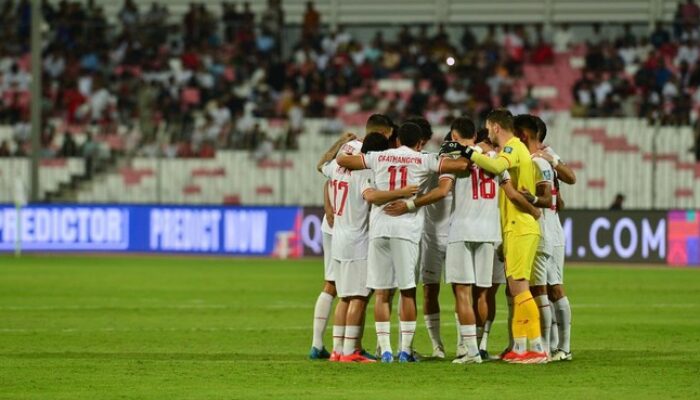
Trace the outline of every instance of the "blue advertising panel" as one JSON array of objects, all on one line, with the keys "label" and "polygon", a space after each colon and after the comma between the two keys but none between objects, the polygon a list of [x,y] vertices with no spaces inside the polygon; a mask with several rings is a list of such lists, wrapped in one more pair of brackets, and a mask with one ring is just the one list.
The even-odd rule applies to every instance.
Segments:
[{"label": "blue advertising panel", "polygon": [[0,207],[0,251],[14,250],[16,237],[20,232],[22,249],[30,251],[109,251],[183,253],[232,255],[272,255],[281,244],[290,256],[299,256],[302,248],[299,240],[302,212],[300,207],[237,207],[175,206],[73,205],[32,205],[22,209],[18,214],[16,208],[8,206]]}]

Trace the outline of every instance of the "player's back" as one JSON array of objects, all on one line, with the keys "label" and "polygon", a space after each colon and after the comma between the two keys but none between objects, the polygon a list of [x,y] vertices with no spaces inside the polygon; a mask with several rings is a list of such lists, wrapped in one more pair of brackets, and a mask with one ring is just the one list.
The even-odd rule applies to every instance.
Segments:
[{"label": "player's back", "polygon": [[[453,205],[453,191],[450,191],[445,198],[422,208],[424,215],[424,228],[423,237],[429,237],[446,238],[448,234],[450,222],[450,217]],[[431,190],[437,188],[441,179],[453,179],[453,175],[447,174],[441,175],[433,174],[428,177],[427,190]]]},{"label": "player's back", "polygon": [[[366,154],[364,158],[366,166],[374,171],[374,185],[377,190],[389,191],[403,188],[410,185],[415,185],[420,188],[419,193],[424,193],[428,187],[428,180],[433,173],[439,169],[438,154],[424,154],[404,146],[398,148],[380,152]],[[423,212],[409,212],[397,217],[388,216],[384,211],[385,205],[372,207],[370,219],[370,238],[381,237],[391,237],[407,239],[416,243],[420,241],[421,232],[423,228]]]},{"label": "player's back", "polygon": [[497,242],[501,240],[500,219],[498,202],[499,193],[497,179],[473,164],[468,174],[457,175],[454,188],[453,210],[450,219],[448,242]]},{"label": "player's back", "polygon": [[361,195],[371,182],[372,172],[367,170],[351,171],[339,166],[335,160],[323,166],[323,172],[331,181],[330,194],[335,215],[334,219],[332,253],[334,258],[341,260],[352,259],[361,253],[366,253],[369,209],[369,205]]}]

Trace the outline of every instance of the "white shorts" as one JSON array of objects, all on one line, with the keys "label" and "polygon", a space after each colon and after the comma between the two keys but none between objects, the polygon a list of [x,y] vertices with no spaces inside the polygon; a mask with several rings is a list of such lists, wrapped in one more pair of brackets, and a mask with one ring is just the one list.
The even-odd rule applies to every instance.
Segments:
[{"label": "white shorts", "polygon": [[331,254],[332,242],[332,235],[324,232],[323,235],[322,242],[324,257],[324,280],[327,281],[334,282],[336,279],[339,262],[333,259]]},{"label": "white shorts", "polygon": [[552,262],[552,256],[543,252],[538,251],[536,254],[531,274],[530,281],[530,286],[542,286],[547,284],[547,273],[550,268],[549,266]]},{"label": "white shorts", "polygon": [[553,249],[553,253],[551,262],[549,264],[547,271],[547,285],[559,285],[563,284],[563,274],[565,254],[565,246],[555,246]]},{"label": "white shorts", "polygon": [[475,284],[479,287],[487,288],[491,287],[492,283],[494,263],[494,244],[490,242],[481,243],[475,242],[455,242],[447,244],[446,257],[446,283],[469,284]]},{"label": "white shorts", "polygon": [[[504,262],[500,261],[496,251],[494,251],[493,265],[492,284],[496,284],[501,285],[507,283],[505,272],[505,266]],[[497,249],[501,243],[499,242],[494,244],[494,247]]]},{"label": "white shorts", "polygon": [[416,287],[416,270],[418,265],[419,255],[419,245],[408,240],[396,238],[375,238],[370,240],[368,253],[367,286],[373,289],[392,289],[397,287],[401,290],[411,289]]},{"label": "white shorts", "polygon": [[370,290],[367,286],[367,260],[350,260],[348,261],[337,261],[338,263],[336,286],[337,293],[340,298],[355,296],[361,296],[365,297],[369,295]]},{"label": "white shorts", "polygon": [[428,236],[423,236],[421,241],[420,268],[420,274],[423,284],[440,284],[442,274],[443,266],[445,262],[446,252],[446,238],[444,239]]}]

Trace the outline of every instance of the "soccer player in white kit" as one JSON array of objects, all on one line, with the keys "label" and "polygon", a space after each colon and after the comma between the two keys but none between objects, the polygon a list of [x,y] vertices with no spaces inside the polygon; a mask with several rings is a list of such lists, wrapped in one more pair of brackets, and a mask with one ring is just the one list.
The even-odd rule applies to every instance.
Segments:
[{"label": "soccer player in white kit", "polygon": [[[454,363],[482,363],[477,340],[477,314],[472,303],[474,298],[480,299],[484,304],[479,309],[487,311],[485,294],[492,284],[494,249],[495,243],[501,240],[500,219],[498,204],[498,180],[473,164],[468,172],[457,175],[454,186],[454,199],[450,220],[446,258],[446,282],[452,285],[456,301],[456,311],[458,315],[460,342]],[[451,127],[452,139],[463,146],[474,145],[476,135],[474,123],[470,119],[462,117],[455,120]],[[481,326],[488,315],[479,315]],[[473,290],[477,292],[473,297]]]},{"label": "soccer player in white kit", "polygon": [[[365,201],[365,197],[372,201],[380,201],[384,202],[412,196],[418,187],[412,186],[390,192],[379,192],[373,189],[373,173],[369,170],[351,171],[340,166],[333,160],[324,164],[321,171],[332,183],[333,206],[335,218],[333,243],[331,252],[332,258],[338,262],[338,268],[336,272],[336,285],[338,297],[347,304],[347,313],[336,320],[334,325],[341,325],[344,329],[344,341],[341,355],[332,354],[331,361],[337,359],[341,362],[374,362],[375,360],[365,355],[357,346],[361,334],[368,297],[370,293],[366,283],[369,210],[369,203]],[[362,144],[362,153],[369,151],[382,151],[388,149],[388,139],[380,133],[372,133],[366,136]]]},{"label": "soccer player in white kit", "polygon": [[[400,325],[402,340],[399,362],[414,362],[412,346],[416,323],[416,305],[415,301],[416,285],[415,273],[419,254],[419,243],[423,226],[422,213],[407,213],[398,217],[392,217],[384,212],[384,206],[372,208],[370,216],[370,242],[368,256],[368,286],[376,290],[375,319],[377,334],[383,362],[393,362],[393,356],[390,341],[390,315],[389,296],[390,290],[397,287],[401,292]],[[337,160],[339,165],[349,169],[371,169],[375,175],[375,185],[378,190],[391,190],[412,185],[416,185],[424,189],[430,175],[438,172],[457,172],[465,170],[467,164],[466,159],[454,160],[439,157],[435,154],[422,154],[422,134],[419,126],[412,123],[405,123],[399,128],[398,137],[401,147],[383,152],[357,156],[339,156]],[[411,199],[407,203],[411,211],[415,210],[415,203]]]},{"label": "soccer player in white kit", "polygon": [[[337,264],[331,257],[332,238],[333,230],[332,226],[334,217],[329,190],[330,180],[324,186],[324,215],[321,228],[322,232],[322,243],[324,255],[324,286],[315,303],[314,312],[312,344],[308,357],[313,360],[328,359],[331,355],[323,344],[323,339],[332,307],[332,303],[337,293],[335,284]],[[345,133],[328,149],[335,155],[341,147],[347,143],[356,139],[355,134]],[[334,349],[342,340],[342,334],[339,327],[334,326]],[[339,303],[336,308],[336,315],[344,315],[347,311],[344,304]]]}]

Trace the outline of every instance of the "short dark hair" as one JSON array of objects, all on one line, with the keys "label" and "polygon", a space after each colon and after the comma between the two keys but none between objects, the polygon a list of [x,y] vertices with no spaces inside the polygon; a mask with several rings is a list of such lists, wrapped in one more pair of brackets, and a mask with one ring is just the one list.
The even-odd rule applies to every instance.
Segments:
[{"label": "short dark hair", "polygon": [[507,131],[514,131],[513,117],[510,111],[504,108],[498,108],[491,111],[487,116],[486,121],[489,122],[498,124],[502,128]]},{"label": "short dark hair", "polygon": [[463,139],[471,139],[475,138],[476,132],[475,124],[470,118],[466,117],[460,117],[455,119],[452,123],[450,127],[450,131],[457,131],[458,135]]},{"label": "short dark hair", "polygon": [[366,126],[366,130],[370,132],[374,131],[378,129],[385,130],[389,130],[393,127],[393,123],[390,118],[383,114],[374,113],[367,119]]},{"label": "short dark hair", "polygon": [[406,146],[412,148],[419,144],[422,139],[423,134],[420,126],[414,123],[410,122],[406,122],[400,126],[398,133],[399,140],[402,146]]},{"label": "short dark hair", "polygon": [[422,117],[416,116],[407,119],[403,122],[409,122],[418,125],[421,129],[422,134],[422,138],[424,141],[428,141],[432,139],[433,133],[431,126],[428,120]]},{"label": "short dark hair", "polygon": [[545,139],[547,134],[547,128],[545,123],[539,116],[535,116],[533,115],[532,117],[534,120],[537,126],[538,137],[540,142],[544,142]]},{"label": "short dark hair", "polygon": [[361,149],[361,153],[365,154],[372,151],[383,151],[389,149],[389,141],[386,136],[381,133],[377,132],[372,132],[367,134],[363,140],[363,143]]},{"label": "short dark hair", "polygon": [[[538,129],[537,124],[532,116],[527,114],[521,114],[514,117],[514,125],[515,131],[517,135],[522,137],[526,136],[532,138],[538,138]],[[528,130],[528,133],[524,132]]]},{"label": "short dark hair", "polygon": [[488,129],[484,128],[482,128],[478,130],[476,134],[476,143],[485,142],[489,140],[488,135]]}]

